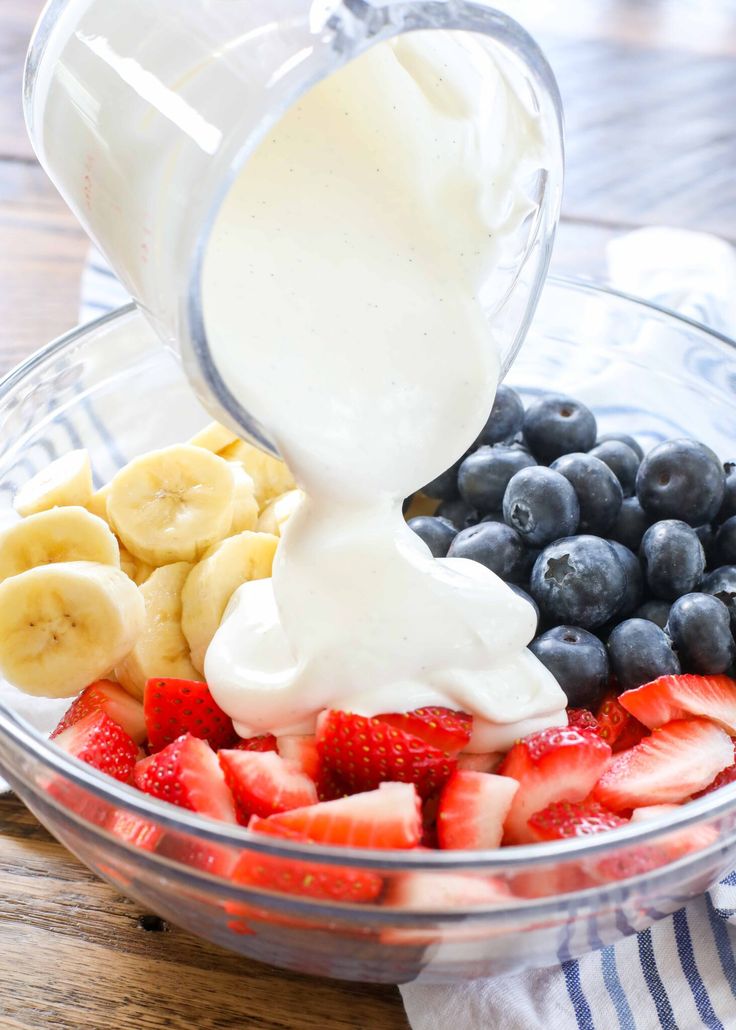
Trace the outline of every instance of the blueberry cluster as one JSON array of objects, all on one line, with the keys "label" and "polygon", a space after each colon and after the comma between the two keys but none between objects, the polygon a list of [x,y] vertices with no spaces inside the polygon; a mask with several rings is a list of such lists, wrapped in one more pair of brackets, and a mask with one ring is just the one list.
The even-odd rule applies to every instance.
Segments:
[{"label": "blueberry cluster", "polygon": [[662,675],[683,672],[714,674],[732,670],[736,652],[736,463],[723,463],[705,444],[684,438],[661,443],[646,454],[634,438],[620,432],[598,436],[595,414],[579,401],[566,396],[543,396],[525,409],[520,396],[510,387],[501,385],[488,421],[471,450],[421,492],[440,502],[435,515],[411,518],[409,524],[436,557],[463,557],[481,562],[532,604],[538,615],[538,634],[529,647],[559,680],[572,707],[595,707],[614,675],[622,691]]}]

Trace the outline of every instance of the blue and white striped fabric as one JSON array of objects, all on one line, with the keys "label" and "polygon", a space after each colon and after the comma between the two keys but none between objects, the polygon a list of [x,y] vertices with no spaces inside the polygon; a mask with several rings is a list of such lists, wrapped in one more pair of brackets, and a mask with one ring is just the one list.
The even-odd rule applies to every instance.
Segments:
[{"label": "blue and white striped fabric", "polygon": [[[563,961],[555,967],[459,985],[426,985],[418,982],[400,987],[412,1030],[536,1030],[668,1030],[736,1030],[736,873],[730,874],[713,890],[645,930],[606,947],[594,939],[589,942],[595,950],[580,959]],[[80,316],[83,323],[130,299],[99,256],[93,255],[84,275]],[[717,314],[712,302],[706,306],[712,318]],[[692,248],[693,240],[684,241]]]}]

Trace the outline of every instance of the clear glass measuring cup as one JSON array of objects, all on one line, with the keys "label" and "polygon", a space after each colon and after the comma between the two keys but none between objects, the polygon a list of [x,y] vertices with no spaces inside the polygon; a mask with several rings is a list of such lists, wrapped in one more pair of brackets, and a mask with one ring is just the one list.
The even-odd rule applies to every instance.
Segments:
[{"label": "clear glass measuring cup", "polygon": [[524,188],[533,203],[512,256],[487,304],[495,326],[502,328],[504,370],[509,367],[526,333],[545,277],[560,206],[563,162],[560,99],[552,73],[535,43],[514,21],[484,4],[453,0],[390,3],[383,0],[174,0],[51,0],[42,15],[29,51],[25,85],[26,119],[36,153],[60,192],[165,343],[179,352],[194,388],[213,415],[270,451],[276,450],[267,420],[254,418],[233,396],[212,359],[202,308],[202,264],[216,217],[240,169],[284,112],[316,84],[368,49],[403,33],[440,29],[473,32],[491,59],[539,118],[547,158]]}]

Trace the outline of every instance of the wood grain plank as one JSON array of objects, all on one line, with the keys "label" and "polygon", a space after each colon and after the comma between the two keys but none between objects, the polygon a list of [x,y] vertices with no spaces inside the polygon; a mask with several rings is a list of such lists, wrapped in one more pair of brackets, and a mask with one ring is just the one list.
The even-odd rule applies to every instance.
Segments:
[{"label": "wood grain plank", "polygon": [[231,1028],[323,1030],[369,1027],[379,1030],[405,1030],[408,1024],[396,989],[342,983],[281,972],[231,954],[172,926],[165,932],[148,932],[139,924],[144,911],[100,881],[51,838],[15,797],[0,796],[0,1026],[9,1030],[97,1030],[106,1024],[118,1030],[158,1030],[163,1027],[220,1030]]},{"label": "wood grain plank", "polygon": [[20,161],[33,161],[33,152],[25,130],[21,103],[23,63],[33,27],[43,6],[43,0],[0,0],[0,158],[13,158]]}]

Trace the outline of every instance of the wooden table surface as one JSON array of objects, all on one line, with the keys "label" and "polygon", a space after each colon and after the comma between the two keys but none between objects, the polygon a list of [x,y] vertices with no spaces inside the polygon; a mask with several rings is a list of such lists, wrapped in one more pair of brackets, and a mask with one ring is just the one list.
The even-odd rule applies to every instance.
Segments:
[{"label": "wooden table surface", "polygon": [[[713,231],[736,243],[736,7],[731,0],[559,0],[513,0],[498,4],[514,11],[540,39],[558,76],[566,106],[568,170],[563,219],[554,260],[555,270],[597,277],[605,276],[605,244],[616,234],[654,222]],[[220,951],[172,927],[166,932],[148,932],[144,912],[92,876],[39,826],[15,798],[0,798],[0,1030],[114,1030],[172,1028],[363,1028],[395,1030],[408,1026],[396,989],[342,984],[281,973]],[[75,324],[86,239],[36,163],[23,127],[20,103],[22,60],[42,0],[0,0],[0,374],[38,347]]]}]

